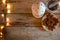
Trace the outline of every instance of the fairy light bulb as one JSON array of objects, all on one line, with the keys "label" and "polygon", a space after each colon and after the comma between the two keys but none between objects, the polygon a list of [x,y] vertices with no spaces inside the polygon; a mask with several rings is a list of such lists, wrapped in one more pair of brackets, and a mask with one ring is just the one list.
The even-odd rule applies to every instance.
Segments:
[{"label": "fairy light bulb", "polygon": [[7,13],[11,13],[11,10],[7,10]]},{"label": "fairy light bulb", "polygon": [[1,37],[3,33],[1,31],[0,33]]},{"label": "fairy light bulb", "polygon": [[8,10],[9,8],[10,10],[11,6],[8,2],[7,7]]},{"label": "fairy light bulb", "polygon": [[5,4],[6,2],[6,0],[2,0],[2,3]]},{"label": "fairy light bulb", "polygon": [[5,28],[3,27],[5,26],[1,26],[1,29]]},{"label": "fairy light bulb", "polygon": [[1,14],[2,17],[4,17],[4,14]]},{"label": "fairy light bulb", "polygon": [[6,21],[9,22],[9,18],[6,18]]},{"label": "fairy light bulb", "polygon": [[9,26],[10,25],[8,21],[6,24],[6,26]]}]

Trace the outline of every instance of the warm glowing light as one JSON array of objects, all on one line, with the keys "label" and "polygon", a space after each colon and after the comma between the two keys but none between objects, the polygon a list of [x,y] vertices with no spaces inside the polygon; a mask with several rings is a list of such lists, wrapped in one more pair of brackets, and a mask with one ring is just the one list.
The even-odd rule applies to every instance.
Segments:
[{"label": "warm glowing light", "polygon": [[9,26],[10,25],[8,21],[6,25],[7,26]]},{"label": "warm glowing light", "polygon": [[4,14],[1,14],[2,17],[4,17]]},{"label": "warm glowing light", "polygon": [[6,21],[9,22],[9,18],[6,18]]},{"label": "warm glowing light", "polygon": [[9,8],[10,10],[11,6],[8,2],[7,7],[8,10]]},{"label": "warm glowing light", "polygon": [[7,13],[11,13],[11,10],[7,10]]},{"label": "warm glowing light", "polygon": [[1,29],[5,28],[3,27],[5,26],[1,26]]},{"label": "warm glowing light", "polygon": [[1,35],[4,33],[0,32],[0,36]]},{"label": "warm glowing light", "polygon": [[7,13],[11,13],[11,4],[9,3],[7,3]]},{"label": "warm glowing light", "polygon": [[10,25],[9,21],[10,23],[9,18],[6,18],[6,23],[7,21],[6,26],[9,26]]},{"label": "warm glowing light", "polygon": [[5,4],[6,2],[6,0],[2,0],[2,3]]}]

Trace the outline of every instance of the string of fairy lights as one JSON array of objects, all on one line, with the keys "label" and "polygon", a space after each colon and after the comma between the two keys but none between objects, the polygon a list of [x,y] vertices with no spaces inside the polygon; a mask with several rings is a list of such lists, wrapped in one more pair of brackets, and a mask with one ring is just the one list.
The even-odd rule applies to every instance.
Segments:
[{"label": "string of fairy lights", "polygon": [[[5,8],[6,8],[7,12],[6,10],[6,13],[11,13],[11,4],[6,2],[8,0],[2,0],[2,4],[4,7]],[[9,23],[9,19],[10,18],[6,17],[6,26],[7,26],[11,25]],[[0,28],[2,31],[5,26],[3,25],[2,25],[1,24]],[[2,38],[3,34],[1,30],[0,35],[0,39],[1,37]],[[3,14],[5,13],[1,14],[1,15],[4,20],[5,15]],[[6,7],[5,7],[5,6],[6,6]],[[1,40],[2,40],[2,39],[1,39]]]},{"label": "string of fairy lights", "polygon": [[[11,4],[10,3],[6,3],[6,0],[2,0],[3,5],[5,5],[3,6],[7,5],[6,8],[7,9],[7,13],[11,13]],[[6,26],[10,25],[9,24],[9,18],[7,16],[6,21]],[[2,17],[4,17],[4,14],[2,14]]]}]

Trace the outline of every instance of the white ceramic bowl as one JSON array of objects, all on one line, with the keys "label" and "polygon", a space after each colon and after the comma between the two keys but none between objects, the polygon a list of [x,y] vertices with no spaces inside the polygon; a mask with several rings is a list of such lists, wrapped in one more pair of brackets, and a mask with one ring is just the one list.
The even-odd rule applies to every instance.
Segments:
[{"label": "white ceramic bowl", "polygon": [[39,4],[33,4],[32,7],[32,13],[35,18],[40,18],[44,15],[46,8],[45,4],[43,2],[39,2]]}]

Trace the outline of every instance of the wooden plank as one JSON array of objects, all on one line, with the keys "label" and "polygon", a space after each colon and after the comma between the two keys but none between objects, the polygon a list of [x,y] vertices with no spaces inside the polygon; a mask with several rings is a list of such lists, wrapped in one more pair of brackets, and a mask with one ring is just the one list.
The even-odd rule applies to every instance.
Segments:
[{"label": "wooden plank", "polygon": [[[34,15],[27,13],[23,14],[25,13],[21,13],[19,14],[7,14],[8,19],[9,18],[11,24],[12,22],[12,25],[18,25],[17,26],[19,25],[22,26],[20,25],[25,26],[40,26],[40,19],[38,19],[32,16]],[[15,23],[16,23],[17,24],[15,24]]]}]

